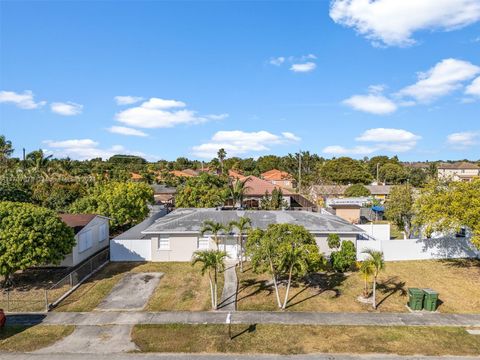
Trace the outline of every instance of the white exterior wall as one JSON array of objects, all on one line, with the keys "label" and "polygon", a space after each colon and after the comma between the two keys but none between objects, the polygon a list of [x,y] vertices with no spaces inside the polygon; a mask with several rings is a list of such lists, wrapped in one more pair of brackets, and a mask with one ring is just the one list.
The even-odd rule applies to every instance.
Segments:
[{"label": "white exterior wall", "polygon": [[443,259],[466,258],[474,258],[479,257],[480,252],[476,250],[467,238],[443,237],[444,238],[426,239],[392,240],[380,241],[371,241],[359,240],[357,243],[357,258],[362,261],[366,255],[361,252],[368,249],[378,250],[383,252],[385,261],[420,260]]},{"label": "white exterior wall", "polygon": [[460,181],[465,177],[472,177],[479,176],[480,174],[480,170],[476,169],[444,169],[440,168],[439,170],[438,168],[438,178],[441,180],[447,180]]},{"label": "white exterior wall", "polygon": [[152,259],[151,252],[152,248],[150,239],[140,239],[136,240],[112,240],[110,243],[110,261],[151,261]]},{"label": "white exterior wall", "polygon": [[390,224],[375,224],[371,223],[371,224],[363,224],[355,225],[360,228],[366,232],[368,236],[370,236],[376,239],[377,240],[389,240],[391,239],[390,228],[391,230]]},{"label": "white exterior wall", "polygon": [[[152,236],[151,241],[151,247],[152,261],[157,261],[161,262],[170,261],[190,261],[194,252],[198,249],[198,235],[190,235],[172,234],[168,236],[169,238],[169,249],[158,249],[158,240],[160,236]],[[213,241],[211,241],[210,248],[214,247]]]},{"label": "white exterior wall", "polygon": [[[327,240],[328,234],[314,234],[317,245],[319,247],[319,251],[325,255],[326,256],[330,256],[330,255],[333,250],[329,248]],[[353,242],[356,247],[357,239],[357,235],[355,234],[339,234],[341,242],[346,241],[348,240]]]}]

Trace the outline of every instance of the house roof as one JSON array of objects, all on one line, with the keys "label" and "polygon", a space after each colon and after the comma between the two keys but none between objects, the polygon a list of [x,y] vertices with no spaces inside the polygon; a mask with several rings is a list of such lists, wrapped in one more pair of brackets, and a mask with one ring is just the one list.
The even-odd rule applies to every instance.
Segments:
[{"label": "house roof", "polygon": [[[293,193],[289,190],[279,186],[273,184],[268,181],[264,180],[252,175],[245,177],[249,179],[246,184],[247,189],[245,192],[245,196],[264,196],[267,191],[270,195],[274,189],[281,189],[284,195],[292,195]],[[240,179],[242,180],[246,178]]]},{"label": "house roof", "polygon": [[137,173],[132,172],[130,175],[131,175],[131,179],[134,180],[139,180],[143,179],[142,175],[141,175]]},{"label": "house roof", "polygon": [[[223,210],[200,208],[195,209],[189,208],[182,208],[174,211],[156,221],[141,233],[145,234],[168,233],[199,233],[205,220],[210,220],[215,221],[225,225],[232,221],[236,221],[243,216],[250,218],[252,222],[252,227],[257,228],[265,229],[271,224],[293,224],[302,225],[308,230],[313,233],[352,233],[357,234],[365,231],[351,224],[345,220],[334,215],[304,211],[279,211],[257,210],[244,211],[238,210]],[[232,233],[236,233],[235,229]]]},{"label": "house roof", "polygon": [[480,166],[474,163],[464,162],[459,162],[455,163],[444,163],[437,166],[438,169],[480,169]]},{"label": "house roof", "polygon": [[276,169],[273,169],[268,171],[261,174],[261,177],[266,180],[274,181],[289,180],[293,180],[293,176],[287,172]]},{"label": "house roof", "polygon": [[200,174],[196,171],[192,169],[186,169],[182,170],[173,170],[169,172],[172,174],[178,177],[194,177],[199,175]]},{"label": "house roof", "polygon": [[97,215],[93,214],[59,214],[60,217],[65,224],[73,229],[75,234],[79,233],[84,227],[94,219]]},{"label": "house roof", "polygon": [[153,184],[151,185],[150,185],[153,190],[155,195],[162,194],[176,194],[177,190],[175,187],[169,187],[165,185]]},{"label": "house roof", "polygon": [[245,178],[245,174],[244,176],[241,172],[231,169],[229,170],[228,171],[228,176],[232,178],[241,179]]},{"label": "house roof", "polygon": [[113,240],[139,240],[145,237],[145,235],[141,232],[146,229],[150,226],[155,223],[155,221],[167,214],[167,210],[163,207],[161,210],[154,213],[143,221],[114,238]]},{"label": "house roof", "polygon": [[[345,191],[350,185],[313,185],[313,191],[319,195],[343,195]],[[392,188],[392,185],[365,185],[372,195],[389,195]]]}]

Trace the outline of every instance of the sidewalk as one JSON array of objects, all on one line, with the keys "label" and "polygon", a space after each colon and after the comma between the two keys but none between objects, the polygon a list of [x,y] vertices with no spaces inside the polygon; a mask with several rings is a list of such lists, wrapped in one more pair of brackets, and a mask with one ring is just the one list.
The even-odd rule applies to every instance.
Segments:
[{"label": "sidewalk", "polygon": [[[480,327],[480,314],[451,314],[429,313],[329,313],[307,312],[269,312],[241,311],[232,313],[232,322],[242,324],[256,324],[261,323],[265,324],[318,325],[340,325],[353,326],[357,325],[388,326],[443,326]],[[112,311],[110,312],[90,312],[86,313],[66,312],[52,312],[45,314],[13,314],[7,315],[7,324],[32,325],[37,324],[56,325],[60,324],[67,325],[122,325],[179,323],[188,324],[220,324],[225,323],[227,312],[222,311],[210,312],[162,312]]]},{"label": "sidewalk", "polygon": [[225,311],[236,311],[237,290],[238,284],[236,272],[236,261],[227,261],[225,265],[224,278],[224,286],[222,292],[221,300],[218,306],[219,309]]}]

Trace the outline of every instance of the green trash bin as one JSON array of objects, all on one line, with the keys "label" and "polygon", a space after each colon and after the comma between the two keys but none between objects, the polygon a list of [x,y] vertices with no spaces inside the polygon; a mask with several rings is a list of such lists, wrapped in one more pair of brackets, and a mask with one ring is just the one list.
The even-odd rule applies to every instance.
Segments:
[{"label": "green trash bin", "polygon": [[422,310],[423,306],[424,296],[425,295],[423,290],[418,288],[409,288],[408,290],[409,298],[408,305],[411,310]]},{"label": "green trash bin", "polygon": [[423,305],[423,309],[427,310],[428,311],[435,311],[437,310],[438,300],[438,292],[432,289],[423,289],[423,290],[425,294]]}]

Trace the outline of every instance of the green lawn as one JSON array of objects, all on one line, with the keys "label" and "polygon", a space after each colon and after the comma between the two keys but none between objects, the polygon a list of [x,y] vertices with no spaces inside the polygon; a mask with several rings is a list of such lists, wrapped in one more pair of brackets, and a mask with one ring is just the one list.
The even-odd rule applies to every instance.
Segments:
[{"label": "green lawn", "polygon": [[74,330],[74,326],[58,325],[37,325],[32,327],[22,326],[7,326],[0,330],[0,351],[19,352],[30,352],[50,345],[66,336],[70,335]]},{"label": "green lawn", "polygon": [[405,355],[421,354],[426,355],[480,355],[480,336],[470,335],[464,329],[448,327],[380,327],[354,326],[311,326],[289,325],[232,325],[233,340],[229,339],[227,325],[186,325],[174,324],[172,325],[136,325],[132,332],[132,338],[142,352],[191,353],[262,353],[285,354],[322,353],[393,353]]},{"label": "green lawn", "polygon": [[[434,261],[427,261],[387,262],[385,271],[380,274],[377,295],[378,311],[387,312],[406,312],[407,292],[407,287],[433,288],[439,292],[441,302],[439,312],[456,313],[480,313],[480,287],[477,282],[480,277],[480,260],[464,260]],[[357,297],[362,294],[363,282],[358,273],[343,274],[333,273],[321,273],[313,275],[310,283],[300,282],[293,286],[290,292],[288,310],[297,311],[344,312],[356,312],[373,311],[371,305],[358,302]],[[274,297],[274,290],[267,275],[258,275],[253,273],[247,263],[247,271],[243,273],[237,272],[239,277],[238,310],[277,310]],[[281,294],[285,292],[285,287],[281,287]]]}]

